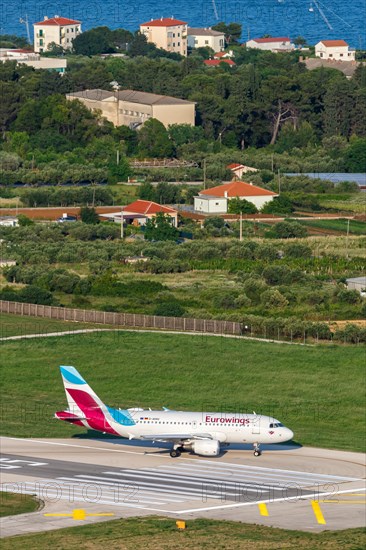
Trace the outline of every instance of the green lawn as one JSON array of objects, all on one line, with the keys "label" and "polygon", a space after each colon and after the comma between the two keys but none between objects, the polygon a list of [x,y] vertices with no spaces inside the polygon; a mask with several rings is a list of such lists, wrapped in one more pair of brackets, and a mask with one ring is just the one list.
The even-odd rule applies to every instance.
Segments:
[{"label": "green lawn", "polygon": [[189,520],[186,524],[186,530],[178,532],[174,519],[148,517],[146,518],[130,518],[39,533],[2,539],[2,550],[14,550],[26,548],[65,550],[80,548],[91,550],[107,547],[111,550],[121,549],[126,550],[164,549],[168,550],[189,549],[193,550],[219,548],[223,550],[239,549],[244,550],[256,547],[262,550],[276,550],[280,548],[293,549],[299,548],[317,550],[342,548],[348,550],[364,549],[365,541],[365,533],[363,529],[315,533],[299,532],[229,521],[218,521],[202,519]]},{"label": "green lawn", "polygon": [[349,347],[333,346],[302,347],[205,336],[169,335],[157,333],[130,333],[121,331],[19,341],[2,343],[1,387],[2,415],[2,435],[26,437],[69,437],[75,434],[86,433],[84,429],[57,421],[52,417],[55,411],[65,408],[66,402],[58,368],[60,364],[73,365],[79,369],[99,396],[109,405],[122,407],[141,406],[157,408],[164,406],[186,410],[247,411],[273,415],[295,431],[295,440],[306,445],[362,451],[363,447],[364,420],[365,350],[360,346]]},{"label": "green lawn", "polygon": [[0,492],[0,517],[13,515],[20,514],[29,513],[35,511],[39,508],[39,502],[29,495],[4,492]]},{"label": "green lawn", "polygon": [[0,338],[4,338],[17,335],[34,334],[46,334],[59,331],[64,331],[77,330],[85,328],[106,328],[106,326],[98,324],[60,321],[37,317],[30,317],[0,313]]},{"label": "green lawn", "polygon": [[347,233],[348,222],[349,220],[349,234],[356,235],[366,235],[366,223],[361,221],[350,220],[342,219],[336,219],[334,220],[329,219],[325,220],[304,220],[300,222],[302,224],[308,227],[312,227],[327,230],[332,230]]}]

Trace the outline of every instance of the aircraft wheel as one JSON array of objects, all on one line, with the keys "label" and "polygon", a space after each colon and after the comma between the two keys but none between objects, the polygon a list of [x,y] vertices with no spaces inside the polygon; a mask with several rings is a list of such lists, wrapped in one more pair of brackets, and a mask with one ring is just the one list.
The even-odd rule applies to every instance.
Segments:
[{"label": "aircraft wheel", "polygon": [[255,457],[261,456],[262,452],[261,454],[261,451],[257,450],[254,451],[254,456],[257,456]]},{"label": "aircraft wheel", "polygon": [[181,452],[177,449],[173,449],[170,451],[170,455],[172,458],[176,458],[180,456],[181,454]]}]

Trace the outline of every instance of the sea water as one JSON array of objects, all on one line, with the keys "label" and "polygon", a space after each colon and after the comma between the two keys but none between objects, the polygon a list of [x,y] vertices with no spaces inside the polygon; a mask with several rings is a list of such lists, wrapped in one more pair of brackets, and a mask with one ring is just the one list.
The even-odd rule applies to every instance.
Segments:
[{"label": "sea water", "polygon": [[241,23],[243,29],[242,41],[268,34],[274,36],[305,37],[309,44],[313,45],[322,39],[345,39],[352,48],[366,49],[366,33],[365,28],[366,0],[209,0],[179,0],[173,3],[168,0],[41,0],[1,0],[0,27],[0,34],[15,34],[26,36],[25,24],[20,23],[20,19],[27,15],[33,40],[33,23],[42,21],[45,15],[51,17],[58,15],[82,21],[82,31],[98,26],[107,26],[113,29],[124,28],[133,31],[138,29],[140,24],[156,18],[173,16],[188,23],[189,27],[209,27],[220,21]]}]

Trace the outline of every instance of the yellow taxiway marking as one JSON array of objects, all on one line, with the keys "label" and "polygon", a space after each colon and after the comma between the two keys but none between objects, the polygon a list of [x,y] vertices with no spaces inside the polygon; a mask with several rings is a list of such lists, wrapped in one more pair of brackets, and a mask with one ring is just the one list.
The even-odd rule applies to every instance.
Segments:
[{"label": "yellow taxiway marking", "polygon": [[75,509],[70,513],[45,513],[44,516],[47,517],[70,517],[75,520],[79,521],[83,521],[84,520],[88,517],[105,516],[114,516],[114,513],[87,513],[85,510],[81,509]]},{"label": "yellow taxiway marking", "polygon": [[269,516],[268,509],[267,510],[267,505],[264,503],[259,503],[258,506],[260,514],[260,515],[265,516]]},{"label": "yellow taxiway marking", "polygon": [[326,524],[326,522],[323,515],[318,501],[312,500],[311,503],[313,511],[318,523],[321,524]]}]

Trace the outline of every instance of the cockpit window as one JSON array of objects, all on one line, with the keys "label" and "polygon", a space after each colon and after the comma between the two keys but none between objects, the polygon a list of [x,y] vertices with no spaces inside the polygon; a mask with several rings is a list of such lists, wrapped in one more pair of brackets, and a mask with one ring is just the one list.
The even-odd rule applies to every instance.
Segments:
[{"label": "cockpit window", "polygon": [[271,428],[274,428],[283,427],[283,424],[281,423],[272,423],[268,426]]}]

